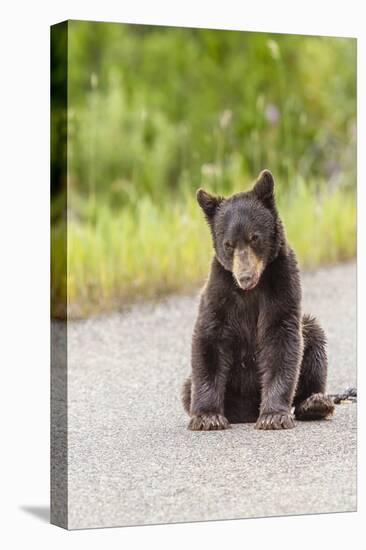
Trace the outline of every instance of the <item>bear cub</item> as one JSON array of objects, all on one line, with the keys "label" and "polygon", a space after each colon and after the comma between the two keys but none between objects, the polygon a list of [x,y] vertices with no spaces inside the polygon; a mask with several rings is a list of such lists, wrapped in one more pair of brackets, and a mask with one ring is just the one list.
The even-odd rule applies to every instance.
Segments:
[{"label": "bear cub", "polygon": [[192,430],[216,430],[229,428],[231,423],[256,422],[255,428],[265,430],[294,428],[294,419],[309,420],[330,418],[334,411],[333,401],[325,392],[327,372],[327,358],[325,334],[314,317],[302,314],[300,276],[295,254],[286,241],[283,226],[276,207],[274,192],[274,182],[271,172],[264,170],[260,174],[253,188],[248,192],[241,192],[227,198],[212,195],[201,189],[197,193],[197,199],[211,230],[214,252],[208,279],[202,293],[192,340],[191,361],[192,371],[183,388],[183,405],[190,418],[188,428]]}]

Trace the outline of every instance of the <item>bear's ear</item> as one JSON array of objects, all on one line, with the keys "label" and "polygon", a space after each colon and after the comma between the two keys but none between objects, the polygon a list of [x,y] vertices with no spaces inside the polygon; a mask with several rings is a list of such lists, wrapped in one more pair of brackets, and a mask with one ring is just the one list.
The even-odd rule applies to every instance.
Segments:
[{"label": "bear's ear", "polygon": [[262,201],[264,205],[271,209],[274,205],[274,180],[272,174],[268,169],[261,171],[253,188],[253,190],[258,199]]},{"label": "bear's ear", "polygon": [[196,195],[198,203],[202,209],[208,221],[212,219],[219,205],[223,202],[224,198],[222,197],[212,195],[200,188],[197,192]]}]

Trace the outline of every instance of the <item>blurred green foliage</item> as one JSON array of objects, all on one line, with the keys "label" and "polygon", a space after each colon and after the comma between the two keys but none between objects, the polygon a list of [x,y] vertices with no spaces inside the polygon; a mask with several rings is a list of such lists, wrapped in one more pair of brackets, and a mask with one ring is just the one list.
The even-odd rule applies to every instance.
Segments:
[{"label": "blurred green foliage", "polygon": [[[356,111],[356,43],[354,39],[195,29],[71,21],[68,25],[68,135],[69,305],[76,304],[78,314],[98,310],[110,300],[116,305],[140,295],[151,296],[197,283],[204,275],[210,253],[208,235],[194,201],[195,190],[200,186],[224,194],[245,189],[261,169],[268,168],[274,173],[290,238],[303,266],[352,257],[355,251]],[[60,223],[61,196],[67,184],[56,179],[53,212],[56,225]],[[66,288],[58,288],[56,297],[66,292]],[[56,61],[52,70],[58,70]]]},{"label": "blurred green foliage", "polygon": [[355,67],[356,45],[352,39],[161,27],[73,21],[69,23],[69,169],[73,184],[79,192],[101,194],[114,205],[134,201],[141,192],[160,199],[163,191],[175,192],[185,186],[193,190],[202,183],[223,190],[231,188],[233,177],[251,178],[266,165],[286,184],[296,175],[330,178],[340,175],[341,171],[354,169],[354,150],[348,150],[355,129],[356,90]]}]

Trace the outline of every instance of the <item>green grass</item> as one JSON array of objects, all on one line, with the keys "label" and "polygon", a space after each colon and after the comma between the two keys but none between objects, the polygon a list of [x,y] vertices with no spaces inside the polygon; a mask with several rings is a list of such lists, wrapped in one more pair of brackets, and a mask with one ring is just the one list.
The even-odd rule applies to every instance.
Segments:
[{"label": "green grass", "polygon": [[[212,251],[209,230],[194,197],[191,192],[176,202],[156,204],[146,196],[135,205],[114,212],[106,203],[96,206],[90,198],[87,205],[83,202],[84,209],[89,209],[84,221],[83,214],[68,221],[68,262],[67,281],[62,276],[63,259],[62,254],[62,225],[56,226],[52,232],[53,246],[52,262],[53,284],[53,311],[56,316],[65,316],[62,308],[67,292],[68,313],[70,317],[80,317],[121,308],[125,305],[140,299],[151,299],[173,292],[191,289],[202,284],[207,274]],[[313,268],[321,264],[347,260],[355,255],[356,240],[355,221],[356,213],[355,192],[338,187],[334,191],[325,190],[325,186],[306,185],[299,179],[283,197],[278,190],[278,206],[285,225],[288,240],[295,250],[301,266],[305,268]],[[92,217],[90,211],[96,211]]]}]

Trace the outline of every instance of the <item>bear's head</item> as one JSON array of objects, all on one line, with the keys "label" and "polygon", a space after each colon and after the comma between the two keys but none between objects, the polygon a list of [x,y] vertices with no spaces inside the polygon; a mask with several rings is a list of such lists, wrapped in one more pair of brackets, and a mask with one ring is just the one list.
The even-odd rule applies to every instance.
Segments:
[{"label": "bear's head", "polygon": [[285,243],[283,227],[276,208],[274,193],[274,181],[271,172],[264,169],[259,175],[255,184],[250,191],[235,194],[228,198],[211,195],[202,189],[197,190],[197,200],[205,215],[211,230],[216,257],[222,266],[233,274],[235,281],[242,290],[251,290],[257,285],[266,266],[276,258],[281,248]]}]

